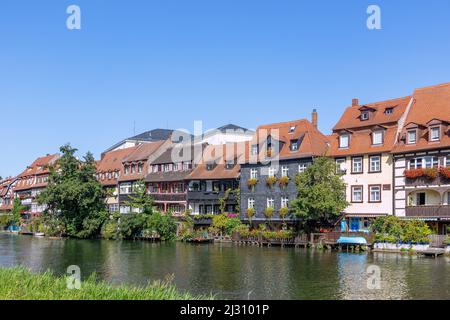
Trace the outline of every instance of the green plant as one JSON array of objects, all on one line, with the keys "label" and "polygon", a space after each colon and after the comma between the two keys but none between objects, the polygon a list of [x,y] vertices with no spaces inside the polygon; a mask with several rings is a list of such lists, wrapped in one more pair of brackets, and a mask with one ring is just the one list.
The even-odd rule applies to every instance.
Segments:
[{"label": "green plant", "polygon": [[287,216],[288,216],[290,209],[289,211],[289,207],[281,207],[279,211],[279,215],[283,222],[284,223]]},{"label": "green plant", "polygon": [[219,203],[220,213],[223,214],[225,213],[226,207],[226,203],[232,190],[231,188],[230,188],[225,191],[224,196],[219,199]]},{"label": "green plant", "polygon": [[279,184],[282,189],[286,188],[287,184],[288,186],[289,181],[289,177],[287,176],[282,176],[279,180]]},{"label": "green plant", "polygon": [[267,219],[268,220],[270,221],[274,214],[275,210],[273,207],[266,207],[264,211],[264,214]]},{"label": "green plant", "polygon": [[374,220],[371,226],[371,230],[375,233],[375,237],[376,241],[394,243],[402,242],[407,243],[429,243],[429,236],[433,233],[429,227],[424,221],[414,220],[403,220],[393,216],[388,216],[386,217],[380,217]]},{"label": "green plant", "polygon": [[258,182],[259,181],[255,178],[250,178],[249,180],[248,178],[247,184],[249,188],[249,189],[253,190],[257,184]]},{"label": "green plant", "polygon": [[271,176],[267,177],[266,181],[266,185],[270,188],[272,188],[275,184],[277,182],[277,178],[274,176]]},{"label": "green plant", "polygon": [[432,180],[437,178],[439,173],[438,169],[436,168],[427,168],[423,170],[424,174],[424,178],[425,177]]},{"label": "green plant", "polygon": [[255,209],[253,208],[247,208],[246,213],[247,216],[249,220],[249,221],[251,225],[252,220],[255,215]]}]

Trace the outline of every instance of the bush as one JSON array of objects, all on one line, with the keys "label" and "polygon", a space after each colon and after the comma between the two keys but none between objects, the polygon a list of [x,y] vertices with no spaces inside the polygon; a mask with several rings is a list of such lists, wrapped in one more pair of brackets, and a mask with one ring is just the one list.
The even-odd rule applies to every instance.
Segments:
[{"label": "bush", "polygon": [[102,238],[109,240],[116,240],[121,238],[121,237],[118,224],[116,220],[114,219],[113,219],[106,221],[102,228],[101,233]]},{"label": "bush", "polygon": [[266,207],[264,213],[265,217],[269,220],[273,217],[274,211],[275,211],[273,207]]},{"label": "bush", "polygon": [[289,177],[285,176],[281,177],[279,180],[279,184],[282,189],[283,189],[288,185],[289,181]]},{"label": "bush", "polygon": [[266,181],[266,185],[271,188],[274,186],[277,181],[277,178],[274,176],[270,176],[268,177],[267,177]]},{"label": "bush", "polygon": [[287,216],[288,216],[289,212],[289,208],[287,207],[282,207],[284,208],[280,208],[279,213],[280,218],[284,221]]},{"label": "bush", "polygon": [[148,222],[147,229],[143,231],[149,234],[158,233],[162,241],[171,241],[175,240],[176,236],[177,226],[175,221],[171,214],[163,214],[156,212],[149,216]]},{"label": "bush", "polygon": [[247,184],[250,189],[253,189],[256,185],[258,182],[258,180],[254,178],[250,178],[252,179],[248,179]]},{"label": "bush", "polygon": [[386,217],[379,217],[372,223],[371,229],[375,234],[376,241],[395,243],[399,242],[412,243],[429,243],[429,236],[433,233],[429,227],[424,221],[414,220],[403,220],[393,216],[388,216]]}]

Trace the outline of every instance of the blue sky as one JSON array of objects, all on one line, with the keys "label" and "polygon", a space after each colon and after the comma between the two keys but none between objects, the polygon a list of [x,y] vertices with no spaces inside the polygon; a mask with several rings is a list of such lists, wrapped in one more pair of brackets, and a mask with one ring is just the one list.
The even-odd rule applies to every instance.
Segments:
[{"label": "blue sky", "polygon": [[[38,156],[58,151],[60,145],[70,142],[83,153],[89,150],[98,156],[100,152],[119,140],[133,134],[134,121],[137,133],[157,127],[192,129],[194,120],[203,120],[206,128],[213,128],[230,122],[251,128],[261,124],[309,117],[313,108],[318,108],[320,127],[325,134],[329,132],[353,97],[368,102],[408,95],[414,88],[450,81],[450,18],[450,2],[446,0],[419,1],[403,0],[390,1],[214,0],[131,0],[127,1],[79,0],[66,1],[34,0],[2,0],[0,6],[0,112],[1,130],[0,175],[18,174]],[[371,4],[378,4],[382,11],[382,30],[369,31],[366,27],[366,9]],[[82,30],[66,29],[66,8],[72,4],[80,5],[82,15]]]}]

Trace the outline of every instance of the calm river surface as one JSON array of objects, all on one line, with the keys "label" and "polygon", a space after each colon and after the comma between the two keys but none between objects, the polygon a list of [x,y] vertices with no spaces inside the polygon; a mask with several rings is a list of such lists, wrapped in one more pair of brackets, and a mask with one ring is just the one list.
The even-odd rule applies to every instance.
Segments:
[{"label": "calm river surface", "polygon": [[[449,258],[431,259],[420,258],[390,254],[356,254],[314,251],[315,250],[247,247],[240,247],[229,244],[221,244],[198,246],[180,243],[164,244],[154,244],[146,242],[85,240],[53,240],[6,234],[0,234],[0,266],[9,267],[23,265],[35,271],[51,270],[58,274],[65,274],[67,267],[71,265],[79,265],[83,279],[95,271],[102,279],[115,284],[125,283],[139,285],[173,275],[176,286],[181,290],[186,290],[196,294],[214,293],[217,298],[234,299],[274,299],[450,299],[450,262]],[[381,269],[381,290],[367,290],[367,267],[375,265]]]}]

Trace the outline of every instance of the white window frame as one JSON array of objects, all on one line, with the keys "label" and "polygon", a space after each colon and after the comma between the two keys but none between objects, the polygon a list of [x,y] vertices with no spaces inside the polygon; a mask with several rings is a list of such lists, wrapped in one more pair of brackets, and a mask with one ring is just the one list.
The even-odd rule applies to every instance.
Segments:
[{"label": "white window frame", "polygon": [[[352,173],[356,174],[360,174],[363,173],[364,169],[363,170],[364,166],[363,164],[364,162],[364,158],[362,157],[355,157],[353,158],[352,159]],[[355,168],[358,163],[360,166],[360,170],[355,170]],[[354,161],[356,160],[361,160],[360,162]]]},{"label": "white window frame", "polygon": [[365,111],[361,112],[361,120],[363,121],[365,121],[369,120],[370,116],[369,111]]},{"label": "white window frame", "polygon": [[248,208],[254,209],[255,207],[255,199],[253,198],[248,198]]},{"label": "white window frame", "polygon": [[300,163],[298,168],[298,172],[301,173],[305,172],[310,165],[311,167],[311,163],[307,162],[309,163]]},{"label": "white window frame", "polygon": [[281,197],[281,208],[288,208],[289,206],[289,198],[287,197]]},{"label": "white window frame", "polygon": [[346,164],[346,158],[339,158],[335,160],[336,165],[337,169],[337,173],[342,174],[342,173],[346,173],[346,170],[341,167],[345,164]]},{"label": "white window frame", "polygon": [[[352,186],[351,189],[351,202],[354,203],[363,203],[363,186]],[[357,200],[357,197],[354,195],[359,195]]]},{"label": "white window frame", "polygon": [[131,194],[132,192],[132,183],[128,182],[124,183],[121,183],[120,186],[119,190],[120,194]]},{"label": "white window frame", "polygon": [[285,165],[283,165],[282,168],[281,173],[282,177],[288,177],[289,175],[289,166]]},{"label": "white window frame", "polygon": [[252,168],[250,171],[250,178],[253,179],[258,179],[258,169],[256,168]]},{"label": "white window frame", "polygon": [[[417,141],[417,130],[415,129],[413,130],[407,130],[407,144],[415,144]],[[410,139],[413,137],[414,137],[414,139]]]},{"label": "white window frame", "polygon": [[[350,135],[348,134],[343,134],[339,136],[339,148],[341,149],[345,149],[349,148],[350,140]],[[344,143],[345,140],[345,145]]]},{"label": "white window frame", "polygon": [[273,208],[275,207],[275,203],[274,198],[270,197],[268,197],[267,200],[267,208]]},{"label": "white window frame", "polygon": [[277,172],[277,168],[273,167],[269,167],[268,170],[268,176],[271,177],[275,177],[275,176]]},{"label": "white window frame", "polygon": [[[369,156],[369,172],[380,172],[382,171],[382,167],[380,166],[382,165],[381,160],[382,157],[379,155]],[[374,159],[379,159],[376,161],[374,161]],[[373,165],[377,165],[376,167]]]},{"label": "white window frame", "polygon": [[[434,126],[430,128],[430,141],[440,141],[441,137],[441,130],[440,126]],[[433,136],[433,133],[436,133],[437,131],[437,136]]]},{"label": "white window frame", "polygon": [[377,131],[373,131],[372,136],[372,144],[375,145],[383,145],[384,141],[384,132],[381,130],[375,130]]},{"label": "white window frame", "polygon": [[[370,201],[369,202],[373,203],[377,203],[381,202],[381,186],[377,186],[379,185],[375,186],[369,186],[369,197]],[[378,195],[378,198],[374,198],[372,197],[376,195]],[[379,191],[374,191],[374,189],[376,189]]]}]

